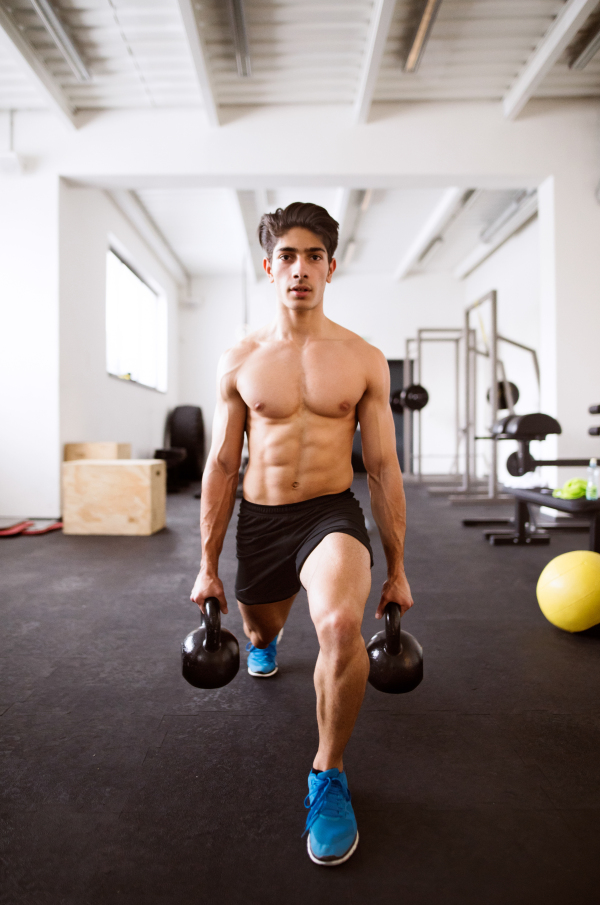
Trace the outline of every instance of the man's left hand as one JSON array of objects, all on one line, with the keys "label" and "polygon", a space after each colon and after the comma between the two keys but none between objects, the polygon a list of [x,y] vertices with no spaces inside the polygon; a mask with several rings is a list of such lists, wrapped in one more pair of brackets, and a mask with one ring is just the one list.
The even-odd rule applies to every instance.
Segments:
[{"label": "man's left hand", "polygon": [[402,573],[394,578],[388,578],[383,585],[380,602],[376,612],[376,618],[380,619],[383,617],[386,605],[391,601],[400,604],[402,616],[414,603],[409,585],[405,574]]}]

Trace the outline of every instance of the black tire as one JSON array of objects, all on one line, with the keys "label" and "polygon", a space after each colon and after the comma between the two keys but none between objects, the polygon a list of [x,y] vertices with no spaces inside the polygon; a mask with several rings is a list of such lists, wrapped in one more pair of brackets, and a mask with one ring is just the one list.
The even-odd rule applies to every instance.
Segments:
[{"label": "black tire", "polygon": [[198,406],[184,405],[175,407],[170,416],[168,425],[170,440],[170,446],[184,448],[187,452],[187,457],[178,468],[178,474],[182,479],[190,481],[199,481],[202,477],[205,454],[205,438],[202,411]]}]

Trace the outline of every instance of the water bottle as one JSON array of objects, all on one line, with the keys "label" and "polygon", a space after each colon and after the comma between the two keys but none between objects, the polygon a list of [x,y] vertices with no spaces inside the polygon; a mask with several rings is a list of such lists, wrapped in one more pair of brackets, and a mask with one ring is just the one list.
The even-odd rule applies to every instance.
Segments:
[{"label": "water bottle", "polygon": [[587,473],[586,500],[598,500],[600,491],[600,467],[598,466],[596,458],[591,458],[588,466]]}]

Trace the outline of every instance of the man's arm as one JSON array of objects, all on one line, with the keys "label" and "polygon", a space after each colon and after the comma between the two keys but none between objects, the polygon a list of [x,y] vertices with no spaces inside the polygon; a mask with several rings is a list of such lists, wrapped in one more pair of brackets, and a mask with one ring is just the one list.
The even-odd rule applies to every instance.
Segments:
[{"label": "man's arm", "polygon": [[358,415],[361,431],[363,461],[368,474],[368,480],[373,515],[379,530],[387,562],[388,577],[384,584],[376,618],[382,618],[386,604],[391,600],[400,604],[403,613],[413,605],[412,596],[404,570],[404,543],[406,527],[406,507],[402,478],[398,461],[393,416],[389,403],[390,381],[387,361],[379,350],[373,349],[367,376],[367,388],[358,405]]},{"label": "man's arm", "polygon": [[214,417],[211,447],[204,471],[202,485],[200,524],[202,553],[200,570],[191,593],[191,599],[198,604],[203,612],[205,599],[210,596],[218,597],[222,612],[228,612],[223,586],[218,576],[218,563],[227,529],[233,510],[240,466],[246,417],[246,406],[236,388],[235,377],[240,356],[238,350],[229,350],[220,359],[217,380],[217,403]]}]

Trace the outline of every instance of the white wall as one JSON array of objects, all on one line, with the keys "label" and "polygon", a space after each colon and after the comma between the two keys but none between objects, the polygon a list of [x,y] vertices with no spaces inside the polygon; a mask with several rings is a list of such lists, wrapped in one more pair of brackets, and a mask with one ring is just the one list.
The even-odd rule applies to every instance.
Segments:
[{"label": "white wall", "polygon": [[198,405],[202,408],[207,438],[207,451],[210,438],[216,395],[216,372],[219,359],[223,352],[240,338],[243,321],[243,289],[241,276],[214,276],[194,279],[192,283],[191,302],[180,305],[179,314],[180,343],[179,390],[179,403]]},{"label": "white wall", "polygon": [[[60,187],[60,429],[61,443],[109,440],[132,443],[132,457],[151,457],[155,448],[163,446],[163,430],[168,411],[178,403],[178,292],[176,284],[129,223],[104,193],[98,190],[73,187],[63,182]],[[105,314],[106,257],[111,233],[126,248],[141,275],[155,281],[166,294],[168,306],[168,388],[166,394],[108,375],[106,367]]]},{"label": "white wall", "polygon": [[[465,301],[470,305],[493,289],[497,290],[497,325],[500,334],[535,349],[539,359],[540,345],[540,241],[538,220],[534,219],[514,235],[476,269],[465,281]],[[520,414],[541,411],[539,393],[532,355],[503,343],[499,343],[499,358],[504,362],[507,378],[518,386],[520,395],[514,410]],[[480,358],[478,370],[478,414],[477,435],[487,435],[491,426],[486,396],[491,383],[488,360]],[[504,483],[518,484],[521,480],[512,478],[505,469],[506,458],[517,448],[516,444],[506,440],[498,448],[499,476]],[[481,308],[481,322],[476,310],[471,317],[471,325],[478,330],[479,348],[484,346],[481,324],[489,337],[489,304]],[[485,441],[477,441],[478,473],[489,474],[490,444]],[[531,447],[533,455],[541,456],[542,445],[534,442]]]},{"label": "white wall", "polygon": [[[600,355],[598,350],[600,333],[600,207],[594,194],[598,180],[598,148],[583,153],[580,161],[560,174],[547,179],[540,188],[541,286],[541,356],[543,373],[547,375],[543,382],[543,409],[558,418],[564,432],[556,438],[554,448],[560,458],[600,457],[600,440],[588,435],[588,426],[598,423],[598,418],[588,414],[588,405],[600,403]],[[584,468],[559,468],[556,482],[560,484],[568,478],[585,474]]]},{"label": "white wall", "polygon": [[12,178],[0,177],[0,368],[0,516],[56,517],[61,511],[57,477],[60,458],[58,419],[59,403],[59,363],[58,340],[59,308],[58,283],[58,180],[55,176],[38,174]]}]

